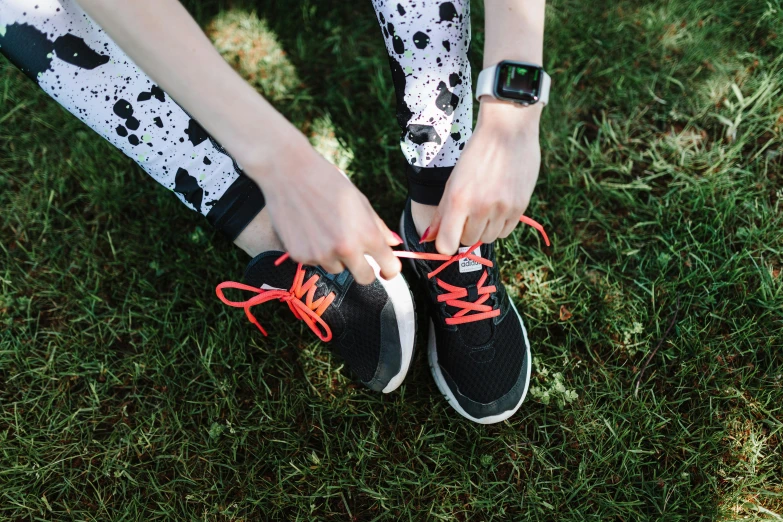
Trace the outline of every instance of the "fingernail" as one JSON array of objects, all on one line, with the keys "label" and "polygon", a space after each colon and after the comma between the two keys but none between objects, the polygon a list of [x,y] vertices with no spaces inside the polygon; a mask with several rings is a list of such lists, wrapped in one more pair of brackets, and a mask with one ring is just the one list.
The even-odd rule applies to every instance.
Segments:
[{"label": "fingernail", "polygon": [[398,245],[403,243],[403,241],[401,237],[396,233],[392,231],[390,231],[395,240],[398,242]]},{"label": "fingernail", "polygon": [[420,240],[419,243],[420,244],[424,243],[430,240],[428,235],[430,230],[430,227],[427,227],[427,228],[422,235]]}]

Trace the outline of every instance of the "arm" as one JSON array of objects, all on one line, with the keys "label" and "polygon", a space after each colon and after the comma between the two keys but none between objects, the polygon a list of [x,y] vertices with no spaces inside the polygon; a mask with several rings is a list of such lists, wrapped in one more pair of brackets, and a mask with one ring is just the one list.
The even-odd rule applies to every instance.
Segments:
[{"label": "arm", "polygon": [[489,67],[503,60],[513,60],[537,64],[542,64],[543,58],[543,44],[545,5],[545,0],[490,0],[484,3],[486,7],[485,22],[485,42],[483,68]]},{"label": "arm", "polygon": [[[396,242],[361,193],[336,169],[317,154],[302,134],[233,71],[217,52],[195,22],[177,0],[77,0],[84,9],[136,63],[223,145],[264,192],[271,218],[279,237],[294,259],[309,264],[320,264],[328,270],[341,271],[343,266],[349,267],[359,282],[371,282],[375,276],[363,257],[366,252],[376,258],[386,278],[397,274],[400,266],[387,244]],[[325,208],[321,196],[325,191],[335,195],[339,209]]]},{"label": "arm", "polygon": [[[459,243],[471,245],[478,241],[487,242],[509,235],[528,206],[538,175],[540,160],[538,130],[542,107],[538,104],[523,108],[483,96],[480,106],[477,127],[450,178],[432,225],[430,239],[437,234],[436,249],[445,254],[451,254],[457,250]],[[489,0],[485,2],[486,36],[483,67],[492,66],[505,59],[542,65],[545,0]]]}]

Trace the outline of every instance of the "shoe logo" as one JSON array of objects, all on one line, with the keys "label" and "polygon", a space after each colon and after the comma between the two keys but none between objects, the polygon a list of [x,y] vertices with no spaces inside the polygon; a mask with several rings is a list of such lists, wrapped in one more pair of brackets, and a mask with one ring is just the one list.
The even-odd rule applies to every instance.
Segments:
[{"label": "shoe logo", "polygon": [[[477,262],[467,258],[459,259],[459,273],[466,273],[478,271],[482,270],[483,266]],[[472,254],[477,257],[481,257],[481,251],[480,247],[476,247]],[[459,255],[468,251],[470,247],[462,247],[459,250]]]}]

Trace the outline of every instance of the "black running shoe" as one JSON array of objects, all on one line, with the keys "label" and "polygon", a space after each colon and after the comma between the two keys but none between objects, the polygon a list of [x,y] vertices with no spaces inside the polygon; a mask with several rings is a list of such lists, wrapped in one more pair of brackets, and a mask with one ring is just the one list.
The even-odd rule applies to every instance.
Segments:
[{"label": "black running shoe", "polygon": [[[367,286],[356,283],[348,270],[334,276],[321,268],[299,264],[283,257],[283,252],[271,251],[260,254],[251,261],[245,273],[246,284],[227,282],[221,283],[216,290],[218,297],[226,304],[244,309],[248,318],[266,335],[264,330],[250,311],[250,307],[272,300],[285,302],[297,318],[303,320],[323,341],[328,342],[364,384],[372,390],[388,393],[400,386],[408,370],[413,352],[415,336],[415,319],[413,302],[408,285],[401,274],[389,281],[380,279],[377,264],[370,260],[375,269],[377,280]],[[223,289],[232,288],[257,293],[244,302],[229,301],[223,294]]]},{"label": "black running shoe", "polygon": [[430,321],[428,347],[429,364],[437,386],[454,409],[463,416],[478,423],[487,424],[500,422],[512,416],[520,407],[527,393],[531,372],[531,359],[530,348],[523,320],[508,296],[500,280],[493,244],[484,244],[467,254],[468,247],[459,249],[462,256],[444,256],[436,252],[434,242],[419,244],[420,239],[411,216],[411,203],[409,199],[401,220],[400,228],[405,248],[414,254],[410,256],[415,272],[427,290]]}]

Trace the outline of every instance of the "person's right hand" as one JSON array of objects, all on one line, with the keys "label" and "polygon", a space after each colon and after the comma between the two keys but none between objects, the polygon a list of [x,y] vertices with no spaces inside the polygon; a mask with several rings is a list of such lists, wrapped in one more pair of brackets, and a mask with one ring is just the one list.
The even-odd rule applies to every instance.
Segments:
[{"label": "person's right hand", "polygon": [[261,186],[274,228],[287,251],[294,260],[309,265],[319,265],[329,272],[338,273],[348,268],[359,284],[368,284],[374,281],[376,275],[364,256],[369,255],[377,262],[385,279],[391,279],[400,273],[401,263],[393,254],[390,247],[400,243],[398,237],[387,227],[376,213],[365,196],[354,186],[346,176],[314,150],[303,136],[285,151],[280,151],[271,165],[262,172],[254,172],[248,168],[248,174]]}]

